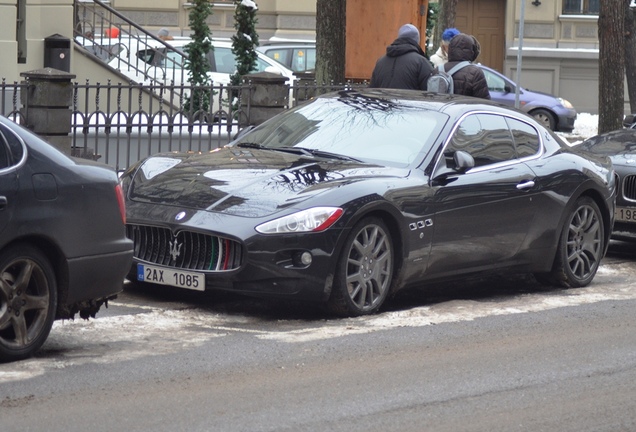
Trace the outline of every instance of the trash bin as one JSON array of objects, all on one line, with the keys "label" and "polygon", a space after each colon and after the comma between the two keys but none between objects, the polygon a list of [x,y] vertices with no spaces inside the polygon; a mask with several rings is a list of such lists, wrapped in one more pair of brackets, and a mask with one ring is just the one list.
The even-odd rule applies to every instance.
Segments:
[{"label": "trash bin", "polygon": [[71,40],[59,34],[54,34],[44,39],[44,68],[48,67],[67,72],[70,72],[70,58]]}]

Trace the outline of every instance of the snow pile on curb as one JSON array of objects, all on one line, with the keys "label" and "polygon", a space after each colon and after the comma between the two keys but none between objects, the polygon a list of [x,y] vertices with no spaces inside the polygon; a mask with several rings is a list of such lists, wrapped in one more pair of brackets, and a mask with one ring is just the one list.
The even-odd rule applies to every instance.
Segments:
[{"label": "snow pile on curb", "polygon": [[573,132],[567,133],[557,132],[560,136],[572,145],[575,145],[590,137],[597,135],[598,127],[598,114],[582,113],[578,113],[577,118],[575,121]]}]

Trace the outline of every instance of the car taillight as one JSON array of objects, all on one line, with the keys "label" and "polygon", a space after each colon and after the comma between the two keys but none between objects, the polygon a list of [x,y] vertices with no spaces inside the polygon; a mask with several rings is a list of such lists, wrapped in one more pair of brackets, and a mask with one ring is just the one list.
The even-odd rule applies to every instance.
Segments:
[{"label": "car taillight", "polygon": [[121,217],[124,225],[126,224],[126,213],[125,208],[124,195],[123,190],[120,184],[115,185],[115,191],[117,198]]}]

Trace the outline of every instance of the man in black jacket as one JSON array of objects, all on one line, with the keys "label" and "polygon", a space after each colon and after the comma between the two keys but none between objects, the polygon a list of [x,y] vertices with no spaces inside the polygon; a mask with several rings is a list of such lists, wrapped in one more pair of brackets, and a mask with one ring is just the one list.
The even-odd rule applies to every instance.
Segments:
[{"label": "man in black jacket", "polygon": [[423,90],[427,89],[427,80],[433,71],[432,65],[419,45],[420,39],[420,34],[417,28],[411,24],[405,24],[398,30],[398,37],[386,50],[386,54],[378,60],[371,77],[370,87],[383,88],[393,88]]}]

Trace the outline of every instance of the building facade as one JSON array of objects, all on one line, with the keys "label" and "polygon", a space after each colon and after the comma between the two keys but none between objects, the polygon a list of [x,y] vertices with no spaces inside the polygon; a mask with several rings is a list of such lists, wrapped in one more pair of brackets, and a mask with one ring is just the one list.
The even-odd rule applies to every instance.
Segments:
[{"label": "building facade", "polygon": [[[456,25],[462,31],[473,34],[480,40],[482,51],[479,61],[500,71],[516,81],[518,64],[521,64],[520,84],[525,87],[558,95],[571,101],[579,112],[597,113],[598,97],[598,44],[597,23],[600,0],[524,0],[522,21],[522,2],[514,0],[459,0]],[[0,0],[1,19],[3,24],[0,28],[0,46],[5,61],[0,64],[0,76],[8,81],[20,80],[20,72],[42,68],[44,55],[44,38],[55,34],[72,38],[74,1],[87,3],[93,0]],[[261,43],[273,40],[315,40],[316,0],[258,0],[258,30]],[[105,2],[152,33],[166,27],[173,35],[189,35],[188,15],[192,4],[184,0],[111,0]],[[208,21],[214,37],[230,37],[233,33],[234,1],[213,1],[213,14]],[[70,71],[79,77],[91,76],[91,72],[83,70],[73,58]],[[523,28],[523,38],[519,37],[519,28]],[[348,17],[348,22],[355,22],[355,17]],[[367,0],[381,2],[388,0]]]}]

